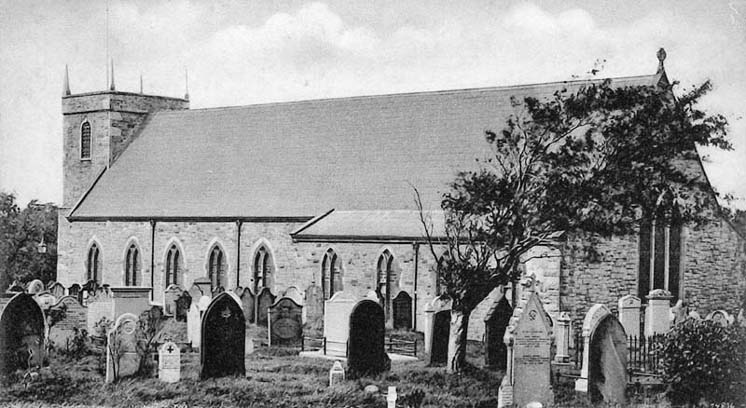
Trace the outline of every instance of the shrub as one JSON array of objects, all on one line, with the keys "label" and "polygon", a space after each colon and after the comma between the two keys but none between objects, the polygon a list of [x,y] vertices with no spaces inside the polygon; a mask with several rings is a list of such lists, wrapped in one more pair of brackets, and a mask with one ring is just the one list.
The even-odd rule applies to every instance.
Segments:
[{"label": "shrub", "polygon": [[710,403],[733,403],[739,405],[746,402],[746,329],[736,326],[725,327],[708,320],[703,321],[692,319],[688,319],[673,328],[666,336],[661,351],[661,359],[664,381],[668,386],[667,394],[673,404],[697,404],[703,399]]}]

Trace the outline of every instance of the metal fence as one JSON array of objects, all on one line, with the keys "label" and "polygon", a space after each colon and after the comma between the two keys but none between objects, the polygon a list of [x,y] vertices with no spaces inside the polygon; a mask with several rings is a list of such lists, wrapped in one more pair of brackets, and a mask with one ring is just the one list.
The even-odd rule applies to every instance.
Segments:
[{"label": "metal fence", "polygon": [[[387,352],[392,353],[417,357],[417,340],[404,340],[387,337],[386,336],[384,345]],[[327,354],[327,345],[334,342],[327,341],[326,337],[313,337],[303,336],[301,340],[301,351],[317,351],[322,350],[324,354]]]},{"label": "metal fence", "polygon": [[[661,360],[661,349],[665,338],[665,334],[658,334],[651,336],[628,336],[627,339],[627,369],[630,377],[636,375],[658,376],[662,373]],[[576,370],[580,370],[582,365],[584,343],[583,338],[581,333],[576,333],[575,338],[574,349],[572,361]]]}]

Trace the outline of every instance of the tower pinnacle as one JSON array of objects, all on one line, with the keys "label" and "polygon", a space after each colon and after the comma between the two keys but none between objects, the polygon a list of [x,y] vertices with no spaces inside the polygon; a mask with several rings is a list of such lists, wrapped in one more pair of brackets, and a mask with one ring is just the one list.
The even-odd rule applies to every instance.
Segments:
[{"label": "tower pinnacle", "polygon": [[114,65],[113,58],[111,58],[111,74],[110,91],[114,91],[116,90],[115,86],[114,73]]},{"label": "tower pinnacle", "polygon": [[70,87],[69,82],[68,66],[66,63],[65,68],[65,72],[63,84],[63,96],[66,96],[71,95]]},{"label": "tower pinnacle", "polygon": [[185,100],[189,100],[188,80],[188,71],[186,67],[185,68],[185,94],[184,98]]}]

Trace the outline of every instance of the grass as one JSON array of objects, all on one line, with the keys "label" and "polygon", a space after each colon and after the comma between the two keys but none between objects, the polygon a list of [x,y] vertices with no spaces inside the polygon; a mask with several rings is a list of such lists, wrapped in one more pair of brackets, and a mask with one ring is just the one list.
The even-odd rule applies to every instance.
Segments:
[{"label": "grass", "polygon": [[[198,381],[199,355],[195,353],[182,353],[182,380],[175,384],[162,383],[156,378],[128,378],[114,384],[105,384],[95,356],[88,356],[79,360],[70,360],[57,357],[51,359],[50,366],[43,369],[40,378],[26,388],[21,382],[6,381],[0,390],[0,404],[8,405],[51,406],[62,404],[83,406],[160,407],[176,406],[205,407],[272,407],[284,408],[297,407],[386,407],[385,392],[389,386],[396,386],[399,397],[420,389],[426,394],[423,407],[496,407],[498,386],[502,374],[470,366],[462,375],[447,375],[444,368],[427,367],[423,361],[408,363],[393,363],[391,371],[375,377],[348,381],[336,387],[328,387],[328,372],[332,364],[330,360],[301,358],[292,350],[261,348],[246,358],[247,373],[244,378],[230,377]],[[380,391],[372,394],[363,391],[367,385],[376,385]]]}]

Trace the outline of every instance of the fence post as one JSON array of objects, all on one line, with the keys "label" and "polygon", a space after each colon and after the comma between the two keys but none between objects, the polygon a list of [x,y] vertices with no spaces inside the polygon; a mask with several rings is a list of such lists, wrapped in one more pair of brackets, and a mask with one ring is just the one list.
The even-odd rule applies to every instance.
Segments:
[{"label": "fence post", "polygon": [[323,350],[325,356],[327,353],[327,339],[325,336],[323,339]]}]

